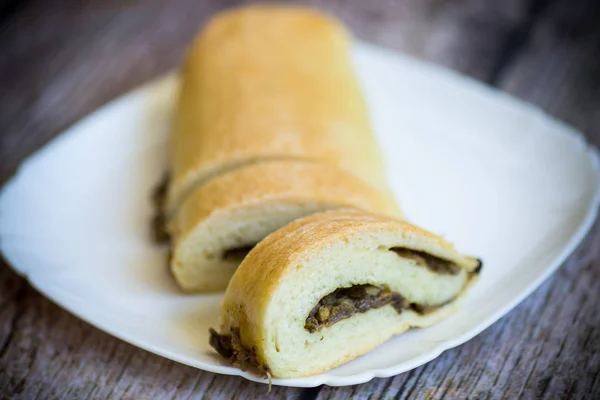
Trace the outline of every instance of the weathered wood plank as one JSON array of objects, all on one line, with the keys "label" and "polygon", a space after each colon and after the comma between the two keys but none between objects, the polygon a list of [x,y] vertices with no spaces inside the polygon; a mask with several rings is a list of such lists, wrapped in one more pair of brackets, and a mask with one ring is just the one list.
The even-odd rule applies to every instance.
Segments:
[{"label": "weathered wood plank", "polygon": [[508,66],[499,80],[499,86],[504,90],[539,106],[549,113],[580,129],[593,144],[600,147],[600,5],[595,0],[577,0],[568,2],[564,1],[555,2],[547,11],[528,43],[513,64]]},{"label": "weathered wood plank", "polygon": [[[0,28],[0,88],[0,183],[14,171],[19,161],[81,117],[120,94],[176,66],[189,40],[212,12],[240,1],[194,0],[142,0],[66,3],[60,6],[43,0],[35,0],[19,6]],[[358,36],[450,67],[482,80],[494,80],[505,90],[533,102],[582,129],[593,143],[600,144],[598,30],[592,0],[552,0],[534,19],[530,13],[544,1],[409,0],[386,2],[311,0],[315,4],[343,18]],[[266,398],[342,398],[443,398],[560,397],[580,398],[600,391],[600,316],[596,305],[598,300],[600,229],[597,225],[580,249],[555,276],[515,310],[477,338],[426,365],[402,375],[347,388],[323,388],[315,390],[276,387]],[[166,360],[119,341],[68,314],[32,290],[26,282],[0,263],[0,393],[21,398],[257,398],[265,394],[266,386],[200,371]],[[513,56],[506,58],[506,48],[516,32],[524,29],[532,35]],[[504,69],[501,63],[507,60],[511,63]],[[537,21],[532,30],[526,25]]]}]

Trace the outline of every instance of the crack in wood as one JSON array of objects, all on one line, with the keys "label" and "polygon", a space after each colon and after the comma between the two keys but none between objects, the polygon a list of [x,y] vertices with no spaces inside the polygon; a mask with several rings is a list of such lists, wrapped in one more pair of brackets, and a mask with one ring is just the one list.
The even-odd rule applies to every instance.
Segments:
[{"label": "crack in wood", "polygon": [[[450,375],[452,368],[446,368],[440,381],[446,385],[439,385],[441,386],[445,386],[443,391],[441,395],[441,399],[443,399],[452,391],[456,391],[459,387],[451,387],[455,384],[453,379],[447,379]],[[457,351],[459,358],[463,349],[462,347],[459,347],[452,350],[456,352]],[[439,388],[436,388],[435,394],[436,393]],[[446,356],[450,355],[446,352]]]},{"label": "crack in wood", "polygon": [[426,364],[419,368],[421,368],[421,370],[416,378],[414,383],[408,391],[405,396],[406,399],[410,399],[412,395],[419,383],[420,378],[431,364]]},{"label": "crack in wood", "polygon": [[320,385],[320,386],[309,388],[304,389],[298,396],[298,400],[314,400],[318,397],[319,393],[323,387],[323,385]]},{"label": "crack in wood", "polygon": [[194,384],[187,397],[187,399],[192,399],[194,394],[196,391],[199,385],[201,384],[203,376],[203,372],[200,371],[199,370],[195,381]]},{"label": "crack in wood", "polygon": [[394,383],[395,379],[391,378],[393,379],[388,379],[386,383],[381,390],[382,393],[387,393],[392,384]]},{"label": "crack in wood", "polygon": [[127,358],[123,363],[120,368],[114,383],[106,398],[110,399],[114,392],[114,391],[118,384],[121,380],[131,361],[136,354],[135,352],[130,352],[130,353]]},{"label": "crack in wood", "polygon": [[507,37],[487,80],[487,83],[493,86],[498,86],[504,74],[518,54],[522,51],[532,34],[533,30],[544,10],[548,8],[550,4],[557,0],[533,0],[529,9],[526,17],[523,22],[511,30]]},{"label": "crack in wood", "polygon": [[[397,393],[398,396],[401,396],[405,390],[406,385],[407,385],[414,376],[416,373],[417,369],[413,369],[405,373],[407,375],[402,385],[398,388]],[[392,379],[394,378],[389,378]]]},{"label": "crack in wood", "polygon": [[27,290],[26,284],[21,282],[21,285],[15,294],[12,298],[15,303],[16,303],[15,312],[8,325],[9,326],[8,333],[5,340],[0,346],[0,360],[3,359],[9,348],[13,340],[17,326],[19,322],[25,313],[25,305],[23,300],[25,299]]}]

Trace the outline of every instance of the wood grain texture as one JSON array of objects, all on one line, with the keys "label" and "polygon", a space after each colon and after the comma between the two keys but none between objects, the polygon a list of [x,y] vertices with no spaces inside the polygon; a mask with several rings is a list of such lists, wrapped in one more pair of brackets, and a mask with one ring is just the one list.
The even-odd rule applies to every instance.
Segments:
[{"label": "wood grain texture", "polygon": [[[600,398],[600,226],[598,222],[579,249],[551,279],[508,315],[473,340],[408,373],[351,387],[306,389],[275,387],[267,396],[266,387],[237,378],[203,372],[173,362],[128,345],[75,318],[38,294],[4,264],[0,265],[0,397],[29,399],[64,398],[209,398],[320,398],[418,399],[423,398]],[[19,162],[76,120],[115,97],[176,66],[193,34],[213,12],[241,1],[185,0],[70,1],[61,3],[33,0],[2,8],[13,10],[0,21],[0,183],[13,174]],[[595,0],[404,0],[400,1],[316,0],[309,2],[332,12],[347,22],[360,38],[427,59],[495,84],[510,93],[534,103],[581,129],[590,141],[600,146],[600,18]]]},{"label": "wood grain texture", "polygon": [[[0,122],[3,132],[0,136],[0,181],[13,172],[21,160],[81,117],[121,94],[177,66],[189,41],[210,15],[219,10],[245,1],[191,0],[144,0],[70,1],[56,7],[45,0],[28,0],[6,18],[0,31],[0,46],[4,62],[0,64],[1,109]],[[504,46],[504,38],[527,19],[529,0],[504,0],[500,6],[495,0],[427,0],[379,1],[313,0],[305,3],[314,4],[342,18],[360,38],[400,50],[447,66],[484,80],[488,79]]]}]

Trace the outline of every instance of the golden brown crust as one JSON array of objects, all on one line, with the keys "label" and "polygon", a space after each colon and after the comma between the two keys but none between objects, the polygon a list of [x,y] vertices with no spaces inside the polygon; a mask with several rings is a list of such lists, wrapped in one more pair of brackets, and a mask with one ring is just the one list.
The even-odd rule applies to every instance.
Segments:
[{"label": "golden brown crust", "polygon": [[363,98],[349,58],[349,40],[347,32],[335,21],[306,7],[264,6],[242,7],[219,15],[210,22],[193,45],[183,68],[180,98],[174,122],[171,151],[172,175],[168,207],[172,210],[186,193],[199,182],[231,166],[264,158],[281,158],[294,157],[323,160],[348,170],[376,186],[383,187],[385,180],[381,154],[372,135]]},{"label": "golden brown crust", "polygon": [[328,204],[335,208],[346,207],[354,207],[368,211],[400,217],[400,212],[391,194],[369,185],[347,172],[328,164],[289,160],[287,161],[264,161],[217,176],[195,191],[182,205],[175,217],[170,229],[173,236],[184,236],[204,220],[217,214],[223,218],[241,207],[256,205],[275,206],[284,202]]}]

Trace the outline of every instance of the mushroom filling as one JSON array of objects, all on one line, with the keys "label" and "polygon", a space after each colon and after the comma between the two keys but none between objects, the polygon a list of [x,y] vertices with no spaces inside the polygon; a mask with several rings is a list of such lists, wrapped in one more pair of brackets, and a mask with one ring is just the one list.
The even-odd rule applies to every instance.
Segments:
[{"label": "mushroom filling", "polygon": [[362,285],[356,285],[346,288],[339,288],[321,299],[318,303],[311,311],[305,322],[304,328],[311,333],[332,325],[339,321],[350,317],[356,314],[365,312],[371,309],[380,308],[390,303],[399,314],[405,309],[409,309],[421,314],[426,314],[434,311],[447,303],[437,305],[421,305],[410,302],[397,292],[393,292],[385,285],[377,286],[364,284]]},{"label": "mushroom filling", "polygon": [[454,263],[429,254],[424,252],[398,247],[394,247],[389,249],[398,255],[398,256],[416,261],[417,265],[425,267],[436,273],[447,275],[457,275],[460,271],[460,267]]},{"label": "mushroom filling", "polygon": [[260,363],[257,356],[255,347],[248,349],[242,345],[240,335],[239,329],[231,328],[230,334],[220,334],[210,327],[209,332],[209,343],[221,356],[229,361],[232,365],[237,366],[243,370],[249,370],[258,372],[262,376],[266,376],[270,371],[268,366]]},{"label": "mushroom filling", "polygon": [[226,250],[223,252],[222,259],[226,261],[234,261],[241,262],[256,245],[255,243],[254,245],[250,245]]},{"label": "mushroom filling", "polygon": [[155,242],[161,244],[170,242],[170,236],[166,228],[166,217],[164,208],[165,208],[168,185],[169,185],[169,178],[167,174],[165,174],[157,186],[153,189],[152,196],[152,202],[154,206],[154,214],[152,219],[151,228],[152,235]]},{"label": "mushroom filling", "polygon": [[[427,305],[411,303],[400,294],[392,291],[385,285],[377,286],[365,284],[357,285],[346,288],[339,288],[321,299],[311,311],[305,322],[305,329],[311,333],[332,325],[339,321],[359,313],[363,313],[371,309],[381,308],[386,305],[391,304],[397,312],[401,313],[404,309],[409,309],[423,315],[434,311],[448,303],[436,305]],[[394,247],[389,249],[400,257],[414,260],[419,266],[423,266],[436,273],[446,275],[455,275],[459,273],[461,268],[453,262],[419,251],[398,247]]]}]

